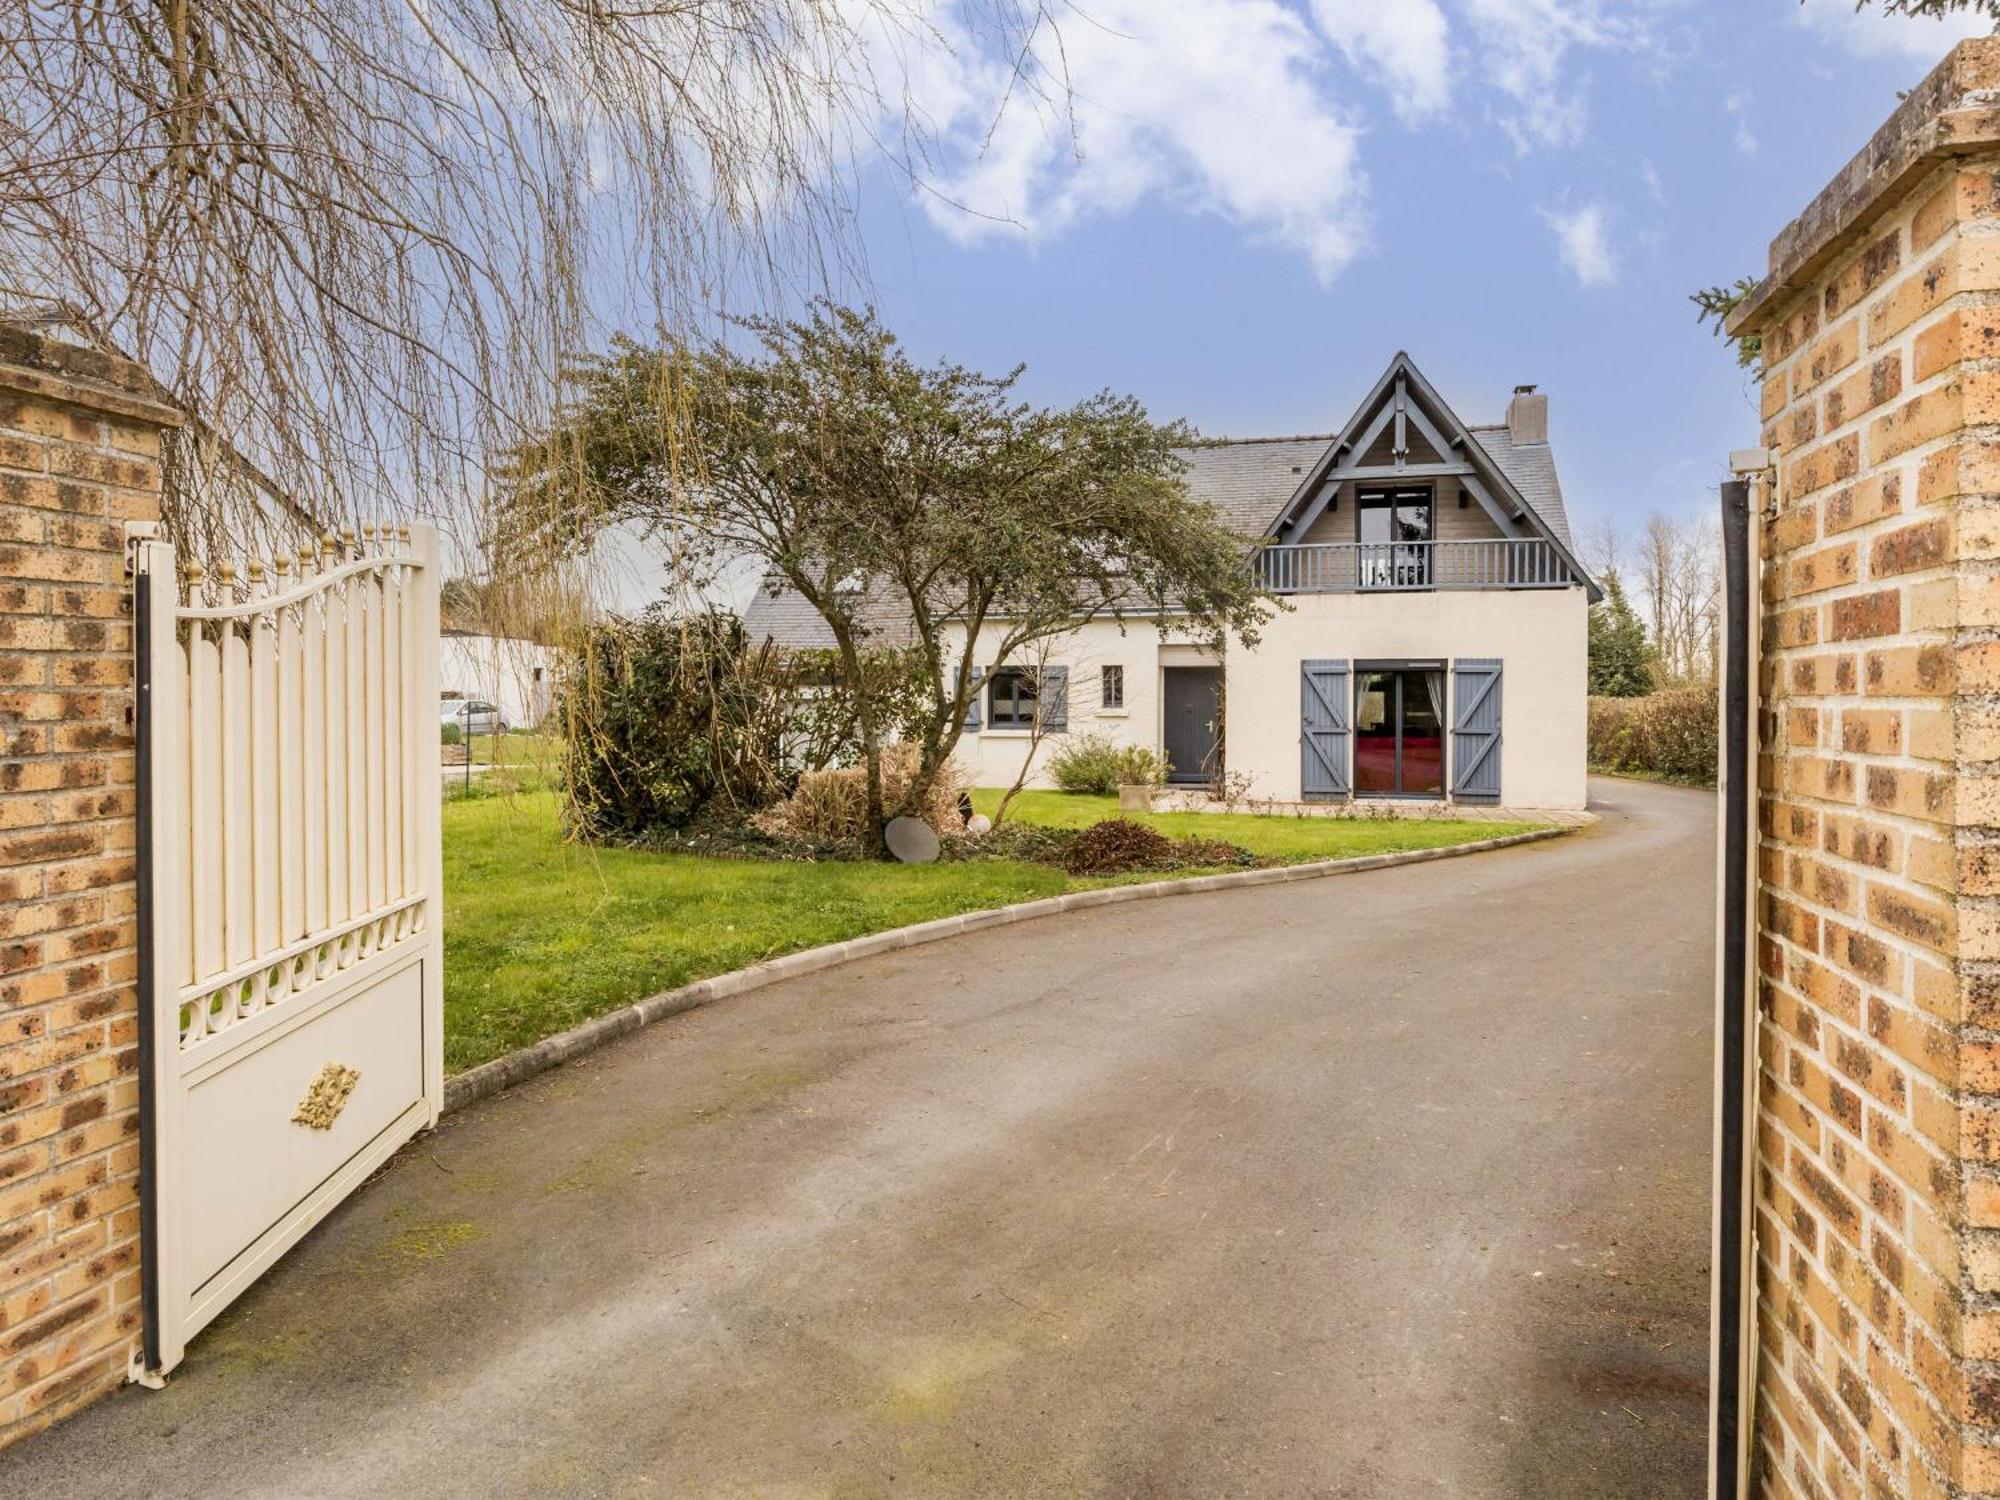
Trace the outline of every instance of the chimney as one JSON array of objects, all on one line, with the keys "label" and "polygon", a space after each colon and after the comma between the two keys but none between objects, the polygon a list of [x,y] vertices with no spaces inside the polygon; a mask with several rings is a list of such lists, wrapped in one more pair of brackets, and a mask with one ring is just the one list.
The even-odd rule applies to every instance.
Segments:
[{"label": "chimney", "polygon": [[1538,394],[1534,385],[1516,386],[1508,407],[1507,420],[1511,444],[1515,446],[1548,443],[1548,399],[1546,394]]}]

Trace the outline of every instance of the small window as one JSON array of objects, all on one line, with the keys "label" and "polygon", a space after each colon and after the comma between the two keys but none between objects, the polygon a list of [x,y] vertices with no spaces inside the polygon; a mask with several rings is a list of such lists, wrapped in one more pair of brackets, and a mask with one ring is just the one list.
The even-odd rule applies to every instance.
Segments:
[{"label": "small window", "polygon": [[1102,668],[1101,679],[1101,708],[1108,710],[1117,710],[1125,708],[1123,665],[1107,665]]},{"label": "small window", "polygon": [[1020,668],[1003,668],[995,671],[988,680],[988,723],[991,728],[1033,728],[1037,696],[1036,685],[1030,672]]}]

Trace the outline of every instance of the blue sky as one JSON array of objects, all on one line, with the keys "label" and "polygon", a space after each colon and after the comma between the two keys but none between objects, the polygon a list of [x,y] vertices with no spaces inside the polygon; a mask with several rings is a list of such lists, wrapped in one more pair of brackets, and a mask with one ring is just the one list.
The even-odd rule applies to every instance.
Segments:
[{"label": "blue sky", "polygon": [[1855,14],[1846,0],[1353,0],[1097,0],[1064,24],[1075,120],[1028,100],[994,116],[1001,69],[968,47],[900,79],[935,140],[923,188],[878,168],[864,176],[861,223],[872,297],[912,350],[994,370],[1025,361],[1033,398],[1061,403],[1106,386],[1138,394],[1158,417],[1185,416],[1210,436],[1321,432],[1339,425],[1397,348],[1407,348],[1468,421],[1497,419],[1514,384],[1534,381],[1551,395],[1553,435],[1573,513],[1639,526],[1654,509],[1682,516],[1709,507],[1729,450],[1755,441],[1754,391],[1722,345],[1695,323],[1688,292],[1764,268],[1768,243],[1958,38],[1983,27]]}]

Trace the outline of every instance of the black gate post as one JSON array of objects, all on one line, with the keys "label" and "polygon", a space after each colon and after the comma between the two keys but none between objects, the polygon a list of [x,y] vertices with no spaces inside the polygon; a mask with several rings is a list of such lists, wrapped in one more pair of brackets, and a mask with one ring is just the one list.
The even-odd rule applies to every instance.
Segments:
[{"label": "black gate post", "polygon": [[1746,1389],[1743,1356],[1754,1333],[1751,1228],[1752,1165],[1747,1149],[1747,1116],[1755,1041],[1746,1007],[1749,993],[1751,819],[1755,808],[1754,713],[1757,631],[1750,483],[1740,479],[1721,486],[1724,616],[1721,701],[1717,1043],[1712,1294],[1709,1493],[1713,1500],[1744,1500],[1748,1474],[1745,1445],[1751,1439],[1746,1414],[1753,1411],[1754,1371]]},{"label": "black gate post", "polygon": [[153,1006],[155,934],[157,926],[153,815],[151,792],[154,747],[151,727],[153,634],[152,591],[156,585],[174,588],[174,579],[156,580],[146,564],[143,540],[129,547],[132,561],[135,695],[134,726],[136,813],[135,863],[137,938],[137,1033],[140,1097],[140,1245],[142,1301],[142,1369],[156,1371],[161,1364],[159,1258],[160,1203],[155,1120],[157,1110],[155,1057],[161,1042]]}]

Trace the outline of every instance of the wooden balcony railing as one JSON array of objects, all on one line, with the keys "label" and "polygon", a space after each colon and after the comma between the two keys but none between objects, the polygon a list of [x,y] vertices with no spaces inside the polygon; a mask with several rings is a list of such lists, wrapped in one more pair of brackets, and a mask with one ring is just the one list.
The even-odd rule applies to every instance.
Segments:
[{"label": "wooden balcony railing", "polygon": [[1582,583],[1554,546],[1541,539],[1492,539],[1417,543],[1341,543],[1268,546],[1254,553],[1251,561],[1259,584],[1274,593],[1416,592],[1435,590],[1557,589]]}]

